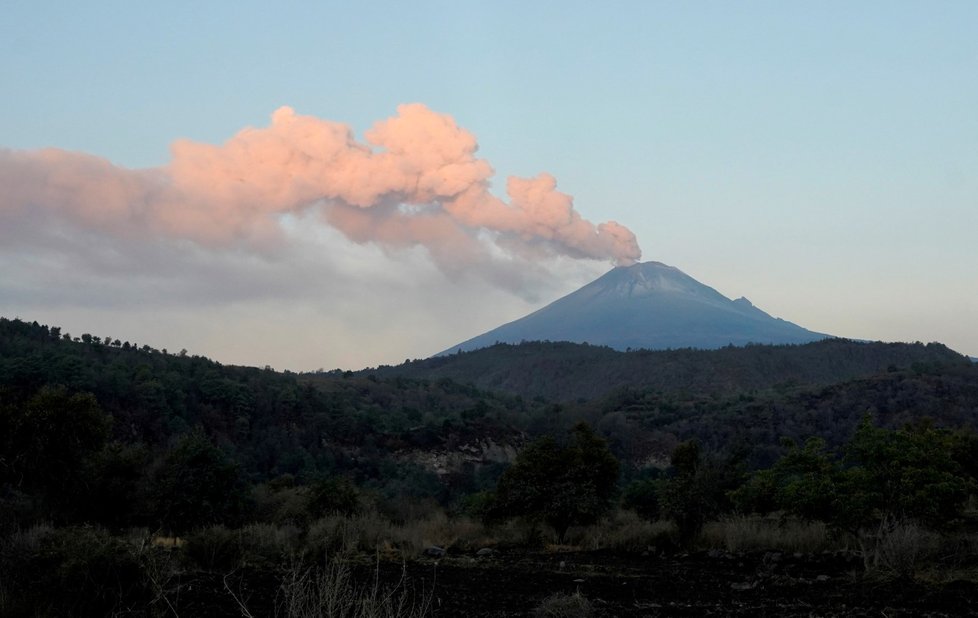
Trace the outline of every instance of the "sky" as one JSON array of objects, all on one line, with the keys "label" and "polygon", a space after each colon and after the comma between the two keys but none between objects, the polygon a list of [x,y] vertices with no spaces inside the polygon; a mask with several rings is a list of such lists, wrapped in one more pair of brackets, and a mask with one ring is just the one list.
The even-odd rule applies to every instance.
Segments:
[{"label": "sky", "polygon": [[360,368],[427,356],[539,308],[620,264],[653,259],[674,266],[731,298],[745,296],[766,312],[819,332],[868,340],[938,342],[978,357],[978,3],[954,2],[508,2],[81,3],[7,0],[0,10],[0,315],[206,356],[222,362],[297,370]]}]

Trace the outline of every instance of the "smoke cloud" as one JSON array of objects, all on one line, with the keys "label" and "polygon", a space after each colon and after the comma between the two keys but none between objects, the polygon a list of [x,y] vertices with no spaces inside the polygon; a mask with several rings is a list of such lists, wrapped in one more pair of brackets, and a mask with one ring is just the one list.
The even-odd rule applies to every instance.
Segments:
[{"label": "smoke cloud", "polygon": [[399,105],[396,116],[376,123],[365,135],[365,144],[357,141],[348,125],[297,114],[287,106],[276,110],[267,128],[245,128],[221,146],[179,140],[172,145],[172,161],[161,168],[130,170],[91,155],[54,149],[31,151],[0,150],[0,236],[15,235],[19,229],[40,225],[72,226],[125,239],[185,239],[207,248],[232,248],[274,252],[286,239],[283,216],[323,222],[357,243],[374,243],[388,251],[422,245],[443,270],[451,272],[501,261],[529,260],[542,256],[599,259],[627,266],[642,255],[633,233],[615,221],[595,225],[579,216],[571,197],[557,190],[556,179],[545,173],[532,178],[508,178],[505,200],[492,194],[489,183],[494,173],[488,162],[476,156],[477,140],[447,115],[437,113],[420,104]]}]

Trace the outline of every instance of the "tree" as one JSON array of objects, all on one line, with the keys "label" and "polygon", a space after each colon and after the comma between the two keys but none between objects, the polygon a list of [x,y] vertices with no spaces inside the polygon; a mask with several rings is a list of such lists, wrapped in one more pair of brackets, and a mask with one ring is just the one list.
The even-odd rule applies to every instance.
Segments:
[{"label": "tree", "polygon": [[735,497],[741,504],[779,508],[805,519],[822,521],[834,529],[852,534],[860,543],[866,568],[878,566],[880,543],[897,527],[910,523],[919,523],[934,528],[943,528],[959,516],[973,484],[969,474],[961,467],[962,449],[970,448],[970,441],[925,423],[892,430],[875,427],[866,414],[845,450],[845,456],[841,458],[827,450],[824,441],[813,437],[801,447],[795,445],[770,469],[758,473]]},{"label": "tree", "polygon": [[198,526],[219,523],[233,524],[243,514],[245,503],[244,485],[237,465],[212,443],[199,428],[182,437],[173,449],[167,452],[152,478],[149,501],[152,506],[152,519],[163,528],[182,533]]},{"label": "tree", "polygon": [[957,443],[952,433],[934,428],[930,422],[923,422],[894,431],[875,427],[867,414],[863,419],[847,449],[845,461],[853,467],[849,469],[850,482],[872,509],[871,519],[881,518],[893,521],[911,519],[940,529],[959,516],[972,486],[955,457]]},{"label": "tree", "polygon": [[656,521],[662,513],[662,507],[660,499],[662,480],[658,478],[648,478],[633,481],[624,488],[622,499],[622,508],[634,510],[640,517],[650,521]]},{"label": "tree", "polygon": [[24,403],[0,401],[0,482],[43,496],[50,505],[63,505],[73,497],[86,459],[101,448],[107,438],[111,424],[111,418],[101,410],[94,396],[88,393],[69,394],[65,387],[44,387]]},{"label": "tree", "polygon": [[542,521],[552,527],[557,534],[558,542],[562,542],[570,525],[585,525],[594,522],[611,508],[616,492],[616,485],[619,473],[619,463],[611,453],[605,441],[594,433],[588,425],[581,423],[573,427],[568,445],[561,445],[551,437],[544,437],[528,445],[519,455],[514,463],[502,476],[487,511],[488,519],[503,519],[513,517],[524,517],[533,521]]},{"label": "tree", "polygon": [[147,510],[141,500],[145,497],[144,488],[147,468],[150,461],[150,453],[145,446],[112,442],[90,457],[85,468],[85,492],[75,501],[77,520],[93,522],[116,528],[122,528],[140,522],[140,516],[145,516]]},{"label": "tree", "polygon": [[319,518],[331,514],[352,515],[359,510],[359,494],[356,488],[348,479],[340,477],[325,477],[316,479],[309,488],[309,501],[308,508],[314,518]]},{"label": "tree", "polygon": [[742,473],[737,459],[719,462],[707,460],[703,457],[698,441],[692,440],[679,444],[673,452],[671,460],[674,475],[660,483],[659,498],[663,514],[675,521],[678,531],[680,545],[689,546],[701,532],[706,521],[730,508],[728,492],[742,482]]}]

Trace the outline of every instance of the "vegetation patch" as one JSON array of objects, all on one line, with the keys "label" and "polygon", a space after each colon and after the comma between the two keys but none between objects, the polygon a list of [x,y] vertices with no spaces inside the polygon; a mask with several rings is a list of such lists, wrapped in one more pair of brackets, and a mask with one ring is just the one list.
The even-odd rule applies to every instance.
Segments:
[{"label": "vegetation patch", "polygon": [[[741,350],[616,353],[598,348],[544,344],[407,364],[429,377],[331,372],[303,375],[221,365],[207,359],[87,334],[75,338],[55,327],[0,318],[0,616],[179,615],[446,615],[643,615],[674,612],[736,614],[737,608],[800,616],[832,603],[876,613],[898,606],[907,614],[973,611],[978,567],[978,438],[973,423],[978,407],[978,367],[941,347],[827,342],[798,347],[754,346]],[[514,352],[541,367],[525,379],[544,381],[555,367],[596,390],[593,397],[555,403],[540,396],[492,393],[436,372]],[[613,389],[594,359],[608,357],[610,366],[660,374]]]}]

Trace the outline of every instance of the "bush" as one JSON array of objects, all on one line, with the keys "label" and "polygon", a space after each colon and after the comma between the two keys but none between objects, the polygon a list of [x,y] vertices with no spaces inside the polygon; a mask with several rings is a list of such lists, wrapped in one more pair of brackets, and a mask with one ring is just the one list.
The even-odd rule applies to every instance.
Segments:
[{"label": "bush", "polygon": [[159,467],[152,476],[150,501],[155,522],[162,527],[180,533],[197,527],[218,523],[234,523],[242,517],[246,507],[246,499],[243,479],[237,465],[218,448],[198,429],[182,437],[171,451],[165,455]]},{"label": "bush", "polygon": [[374,576],[372,586],[358,585],[352,577],[349,567],[339,562],[330,561],[317,568],[304,568],[295,563],[286,575],[281,586],[276,614],[291,618],[318,618],[324,616],[332,618],[423,618],[432,614],[432,594],[418,596],[405,587],[403,580],[393,587],[379,585],[379,576]]},{"label": "bush", "polygon": [[0,485],[0,537],[10,535],[23,526],[43,518],[39,517],[37,506],[31,496],[8,486]]},{"label": "bush", "polygon": [[661,482],[649,479],[632,482],[624,489],[622,503],[623,508],[632,510],[642,517],[650,521],[656,520],[660,517],[662,510],[659,495]]},{"label": "bush", "polygon": [[351,482],[344,478],[326,478],[317,480],[310,486],[308,507],[312,516],[316,518],[334,514],[351,515],[360,510],[359,493]]},{"label": "bush", "polygon": [[659,494],[663,514],[676,522],[679,543],[684,547],[691,547],[709,519],[730,510],[731,506],[728,495],[740,482],[740,473],[737,465],[732,462],[716,462],[703,458],[698,442],[691,440],[678,445],[672,455],[671,462],[675,476],[661,482]]},{"label": "bush", "polygon": [[535,609],[533,615],[537,618],[587,618],[594,615],[594,610],[591,602],[578,591],[573,594],[557,593],[543,600]]},{"label": "bush", "polygon": [[241,554],[242,561],[251,564],[267,564],[274,565],[286,562],[289,557],[296,554],[300,548],[300,540],[301,532],[299,528],[290,524],[278,526],[270,524],[254,523],[243,527],[236,532]]},{"label": "bush", "polygon": [[[960,439],[948,431],[935,429],[927,422],[893,431],[875,427],[867,414],[848,444],[842,459],[828,450],[823,440],[814,437],[800,447],[793,445],[771,469],[759,472],[748,490],[737,498],[754,497],[742,501],[758,503],[757,496],[768,496],[763,502],[772,501],[787,512],[805,519],[821,521],[836,531],[847,533],[858,541],[866,570],[879,570],[887,552],[893,553],[894,569],[901,577],[911,572],[916,559],[913,546],[922,538],[907,522],[920,522],[934,529],[947,528],[962,515],[973,480],[956,456],[962,456]],[[884,547],[883,543],[893,543],[893,548]]]},{"label": "bush", "polygon": [[251,498],[253,502],[253,513],[256,520],[267,523],[280,524],[291,524],[302,527],[306,527],[312,519],[309,512],[309,500],[308,491],[303,487],[285,487],[273,482],[255,486],[251,493]]},{"label": "bush", "polygon": [[650,521],[638,516],[634,511],[620,510],[592,526],[577,528],[571,528],[567,536],[570,543],[588,550],[611,549],[621,551],[642,552],[654,548],[658,550],[675,546],[676,526],[670,521],[662,520]]},{"label": "bush", "polygon": [[367,512],[350,517],[334,515],[319,519],[310,526],[306,541],[307,551],[311,558],[318,562],[331,555],[355,553],[360,551],[373,552],[394,538],[393,525],[375,512]]},{"label": "bush", "polygon": [[104,616],[113,615],[132,607],[148,605],[151,599],[151,590],[136,551],[122,540],[113,537],[103,530],[89,527],[73,527],[58,529],[35,527],[23,533],[16,533],[7,539],[0,550],[0,572],[4,573],[3,616]]},{"label": "bush", "polygon": [[901,522],[883,531],[879,540],[876,544],[876,555],[872,565],[879,574],[909,580],[914,577],[918,565],[922,559],[934,554],[939,545],[940,539],[936,533],[924,529],[912,522]]},{"label": "bush", "polygon": [[762,550],[778,550],[788,552],[810,553],[824,550],[830,548],[830,536],[827,526],[822,522],[793,519],[781,519],[753,516],[729,516],[705,525],[699,541],[705,546],[712,548],[721,548],[731,552]]},{"label": "bush", "polygon": [[196,530],[187,536],[184,548],[185,554],[202,569],[226,571],[235,568],[242,562],[243,552],[236,533],[222,525],[216,525]]},{"label": "bush", "polygon": [[441,511],[432,513],[424,518],[400,525],[393,523],[376,512],[370,511],[348,517],[337,515],[321,518],[310,526],[306,539],[306,553],[313,561],[320,562],[326,557],[338,554],[369,553],[380,551],[391,553],[397,552],[402,558],[419,556],[425,548],[434,545],[445,548],[456,547],[470,550],[494,544],[481,523],[466,517],[451,518]]},{"label": "bush", "polygon": [[521,452],[514,463],[500,478],[493,503],[487,513],[489,520],[522,517],[535,521],[542,521],[553,528],[561,544],[570,525],[587,525],[595,522],[611,509],[617,488],[616,484],[619,474],[619,463],[611,453],[606,443],[586,423],[580,423],[572,429],[570,442],[564,447],[551,437],[545,437],[530,444]]}]

